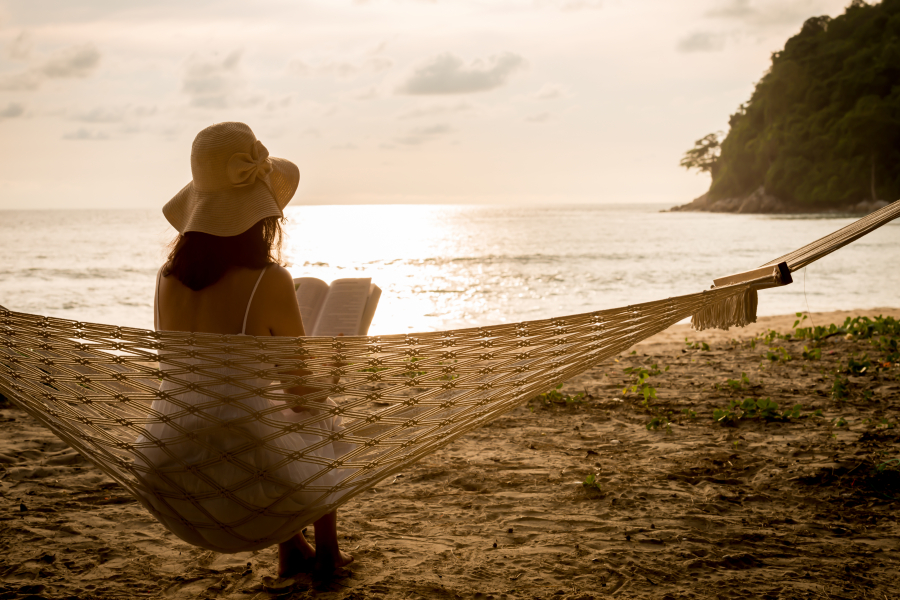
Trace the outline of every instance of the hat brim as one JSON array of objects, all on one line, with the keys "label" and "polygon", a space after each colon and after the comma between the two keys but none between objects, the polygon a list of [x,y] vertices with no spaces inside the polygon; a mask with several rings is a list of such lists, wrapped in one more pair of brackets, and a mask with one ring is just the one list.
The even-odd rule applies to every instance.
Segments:
[{"label": "hat brim", "polygon": [[231,187],[214,191],[199,191],[191,181],[163,206],[163,214],[172,226],[182,234],[191,231],[198,231],[222,237],[228,237],[241,234],[261,219],[274,216],[283,217],[283,210],[295,193],[299,183],[299,168],[293,163],[285,159],[269,157],[273,168],[269,175],[269,187],[261,179],[247,187]]}]

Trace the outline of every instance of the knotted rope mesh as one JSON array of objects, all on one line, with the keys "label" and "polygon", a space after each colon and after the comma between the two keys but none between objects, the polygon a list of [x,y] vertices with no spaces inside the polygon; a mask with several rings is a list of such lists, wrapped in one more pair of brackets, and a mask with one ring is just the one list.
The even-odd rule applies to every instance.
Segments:
[{"label": "knotted rope mesh", "polygon": [[[300,529],[413,462],[540,393],[688,317],[754,291],[751,282],[668,299],[554,319],[422,334],[327,338],[285,338],[154,331],[81,322],[15,312],[0,307],[0,391],[130,491],[165,526],[187,542],[218,552],[252,551],[286,540]],[[300,397],[285,391],[297,385],[314,390]]]}]

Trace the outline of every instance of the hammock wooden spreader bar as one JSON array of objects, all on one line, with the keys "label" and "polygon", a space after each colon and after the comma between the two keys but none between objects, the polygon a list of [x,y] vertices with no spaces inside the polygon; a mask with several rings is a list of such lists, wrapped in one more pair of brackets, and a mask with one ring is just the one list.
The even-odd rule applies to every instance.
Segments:
[{"label": "hammock wooden spreader bar", "polygon": [[[755,320],[756,290],[787,283],[782,261],[793,271],[837,244],[845,244],[900,215],[900,203],[893,204],[848,234],[829,236],[776,262],[766,271],[719,282],[710,290],[663,300],[559,318],[440,332],[363,337],[305,338],[258,337],[155,331],[82,322],[15,312],[0,307],[0,392],[129,490],[161,523],[185,541],[220,553],[255,550],[286,540],[303,527],[415,461],[567,379],[692,315],[697,326],[698,315],[725,327]],[[285,392],[299,384],[319,390],[301,397]]]}]

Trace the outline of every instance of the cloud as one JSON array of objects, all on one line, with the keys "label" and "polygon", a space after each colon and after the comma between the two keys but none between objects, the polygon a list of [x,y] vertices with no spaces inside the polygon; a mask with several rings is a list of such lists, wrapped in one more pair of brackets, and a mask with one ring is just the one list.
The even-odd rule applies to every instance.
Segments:
[{"label": "cloud", "polygon": [[49,78],[86,78],[98,66],[101,56],[98,50],[91,43],[63,49],[37,68],[40,73]]},{"label": "cloud", "polygon": [[242,50],[237,50],[230,53],[222,60],[202,60],[196,57],[191,57],[187,63],[182,84],[182,91],[190,97],[190,105],[209,108],[226,108],[234,104],[234,92],[241,88],[243,83],[238,72],[238,66],[241,58]]},{"label": "cloud", "polygon": [[719,8],[713,9],[707,12],[708,16],[716,17],[737,18],[744,18],[756,14],[756,11],[750,7],[749,0],[729,0],[725,5]]},{"label": "cloud", "polygon": [[706,12],[707,17],[726,19],[742,22],[755,29],[780,28],[786,26],[800,25],[811,16],[825,13],[833,9],[832,3],[821,0],[794,0],[787,2],[780,0],[759,0],[751,4],[751,0],[728,0],[719,7]]},{"label": "cloud", "polygon": [[455,130],[446,124],[438,124],[436,125],[411,129],[407,134],[396,139],[396,142],[403,145],[418,145],[432,141],[442,136],[452,133]]},{"label": "cloud", "polygon": [[0,77],[0,91],[31,91],[39,88],[43,80],[39,73],[32,71],[27,71]]},{"label": "cloud", "polygon": [[684,53],[719,51],[724,48],[725,39],[723,35],[709,32],[695,32],[680,40],[677,45],[677,50]]},{"label": "cloud", "polygon": [[126,105],[124,106],[100,106],[92,108],[88,110],[77,110],[70,113],[70,120],[86,123],[122,123],[152,116],[156,114],[157,110],[156,106],[139,106],[133,107]]},{"label": "cloud", "polygon": [[286,95],[277,100],[275,99],[269,100],[266,104],[265,109],[269,112],[275,112],[289,108],[293,103],[293,97],[290,95]]},{"label": "cloud", "polygon": [[440,116],[444,115],[453,114],[469,111],[473,109],[472,105],[466,102],[459,102],[459,103],[448,105],[434,105],[416,108],[410,110],[399,115],[398,119],[411,119]]},{"label": "cloud", "polygon": [[363,90],[360,90],[353,94],[353,99],[362,101],[371,100],[379,97],[378,92],[375,87],[370,87]]},{"label": "cloud", "polygon": [[525,119],[526,122],[531,123],[544,123],[548,121],[551,115],[547,112],[542,112],[533,115],[527,116]]},{"label": "cloud", "polygon": [[513,74],[526,66],[525,58],[508,52],[492,56],[484,60],[478,59],[466,65],[461,58],[449,53],[441,54],[420,65],[398,89],[399,93],[414,95],[464,94],[488,91],[503,86]]},{"label": "cloud", "polygon": [[75,131],[67,133],[62,136],[65,140],[85,141],[106,140],[110,138],[105,132],[88,130],[84,128],[80,128]]},{"label": "cloud", "polygon": [[32,46],[31,35],[28,31],[23,31],[19,33],[7,47],[7,56],[14,60],[26,60],[30,55]]},{"label": "cloud", "polygon": [[17,118],[23,115],[25,111],[24,105],[17,103],[9,103],[6,108],[0,109],[0,120],[7,119]]},{"label": "cloud", "polygon": [[570,97],[571,95],[568,89],[563,86],[556,84],[548,84],[543,85],[540,90],[534,93],[532,97],[538,100],[550,100]]},{"label": "cloud", "polygon": [[393,65],[393,61],[387,57],[371,55],[357,62],[347,61],[328,61],[316,64],[312,64],[301,60],[294,60],[288,65],[291,71],[302,76],[331,76],[341,79],[349,79],[360,75],[375,74],[389,70]]},{"label": "cloud", "polygon": [[83,44],[62,49],[43,61],[35,64],[25,71],[0,78],[0,90],[17,91],[29,91],[38,89],[46,79],[86,78],[91,75],[99,64],[101,57],[100,53],[93,44]]},{"label": "cloud", "polygon": [[124,107],[96,107],[85,112],[78,113],[74,116],[74,120],[90,123],[112,123],[124,121],[126,110]]}]

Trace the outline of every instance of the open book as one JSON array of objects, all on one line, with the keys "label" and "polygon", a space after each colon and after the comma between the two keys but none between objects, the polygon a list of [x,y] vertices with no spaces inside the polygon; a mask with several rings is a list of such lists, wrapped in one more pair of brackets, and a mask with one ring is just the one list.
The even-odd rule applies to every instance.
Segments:
[{"label": "open book", "polygon": [[371,283],[371,278],[351,278],[334,280],[330,285],[319,279],[310,277],[293,279],[297,299],[300,307],[301,315],[307,335],[328,337],[342,334],[346,336],[366,335],[378,304],[381,294],[381,288]]}]

